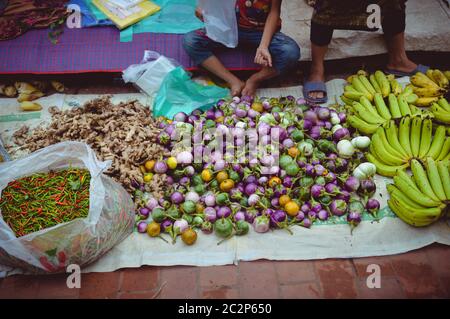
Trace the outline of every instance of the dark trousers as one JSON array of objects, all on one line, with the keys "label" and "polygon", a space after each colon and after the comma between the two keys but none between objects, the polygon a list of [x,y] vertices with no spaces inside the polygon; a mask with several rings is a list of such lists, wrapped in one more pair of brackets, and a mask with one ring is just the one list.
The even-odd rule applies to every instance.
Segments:
[{"label": "dark trousers", "polygon": [[[404,10],[397,10],[386,13],[382,20],[382,28],[385,35],[389,37],[401,33],[405,31],[405,22],[406,18]],[[330,44],[333,35],[334,28],[329,26],[318,24],[314,22],[311,23],[310,38],[311,42],[319,46],[325,46]]]}]

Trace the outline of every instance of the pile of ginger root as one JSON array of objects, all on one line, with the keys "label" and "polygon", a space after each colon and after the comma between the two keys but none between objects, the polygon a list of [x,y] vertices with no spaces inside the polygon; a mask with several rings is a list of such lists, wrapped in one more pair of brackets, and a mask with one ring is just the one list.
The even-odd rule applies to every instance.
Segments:
[{"label": "pile of ginger root", "polygon": [[116,105],[112,104],[108,96],[104,96],[85,103],[82,107],[62,111],[55,107],[48,108],[52,116],[50,125],[42,125],[32,130],[25,125],[13,134],[13,142],[21,148],[31,152],[62,141],[81,141],[87,143],[96,153],[100,160],[112,160],[112,165],[105,173],[124,186],[129,192],[133,192],[137,184],[142,185],[146,192],[152,193],[157,199],[163,195],[165,186],[165,175],[155,174],[149,183],[144,183],[143,175],[139,167],[145,161],[171,155],[168,150],[156,142],[159,132],[158,121],[151,116],[151,111],[136,101],[123,102]]}]

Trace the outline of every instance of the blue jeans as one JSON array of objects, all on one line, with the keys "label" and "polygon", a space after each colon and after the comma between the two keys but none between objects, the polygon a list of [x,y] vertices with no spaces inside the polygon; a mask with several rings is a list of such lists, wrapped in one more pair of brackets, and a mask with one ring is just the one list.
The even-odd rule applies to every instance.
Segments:
[{"label": "blue jeans", "polygon": [[[300,58],[300,48],[296,42],[291,38],[280,32],[278,32],[273,35],[269,48],[269,52],[271,53],[273,66],[278,72],[280,74],[284,73],[294,66]],[[207,37],[205,29],[200,29],[184,34],[183,43],[184,48],[195,64],[199,65],[208,58],[213,55],[213,50],[220,48],[226,48],[221,44],[214,41]],[[238,36],[239,45],[250,47],[256,49],[262,40],[263,31],[239,29]]]}]

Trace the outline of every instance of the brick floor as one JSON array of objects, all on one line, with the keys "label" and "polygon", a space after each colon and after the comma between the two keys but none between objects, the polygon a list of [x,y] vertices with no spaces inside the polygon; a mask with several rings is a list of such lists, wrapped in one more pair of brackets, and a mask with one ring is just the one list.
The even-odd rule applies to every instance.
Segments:
[{"label": "brick floor", "polygon": [[[270,261],[264,260],[249,262],[241,262],[238,266],[190,267],[183,266],[169,267],[153,267],[147,266],[136,269],[123,269],[108,273],[90,273],[82,275],[81,289],[67,289],[65,275],[33,276],[12,276],[0,280],[0,298],[121,298],[125,299],[176,298],[180,299],[201,298],[287,298],[434,298],[450,298],[450,247],[442,245],[435,244],[418,250],[399,255],[354,259],[334,259],[310,261]],[[366,267],[371,264],[380,265],[381,277],[381,288],[368,288],[366,283],[368,274]]]}]

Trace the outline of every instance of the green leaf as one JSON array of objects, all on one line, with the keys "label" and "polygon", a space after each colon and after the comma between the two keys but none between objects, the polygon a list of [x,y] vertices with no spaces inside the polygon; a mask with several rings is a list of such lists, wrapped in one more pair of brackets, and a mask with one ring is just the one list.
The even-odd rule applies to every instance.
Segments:
[{"label": "green leaf", "polygon": [[46,251],[46,254],[51,257],[55,257],[56,256],[57,248],[56,248]]}]

